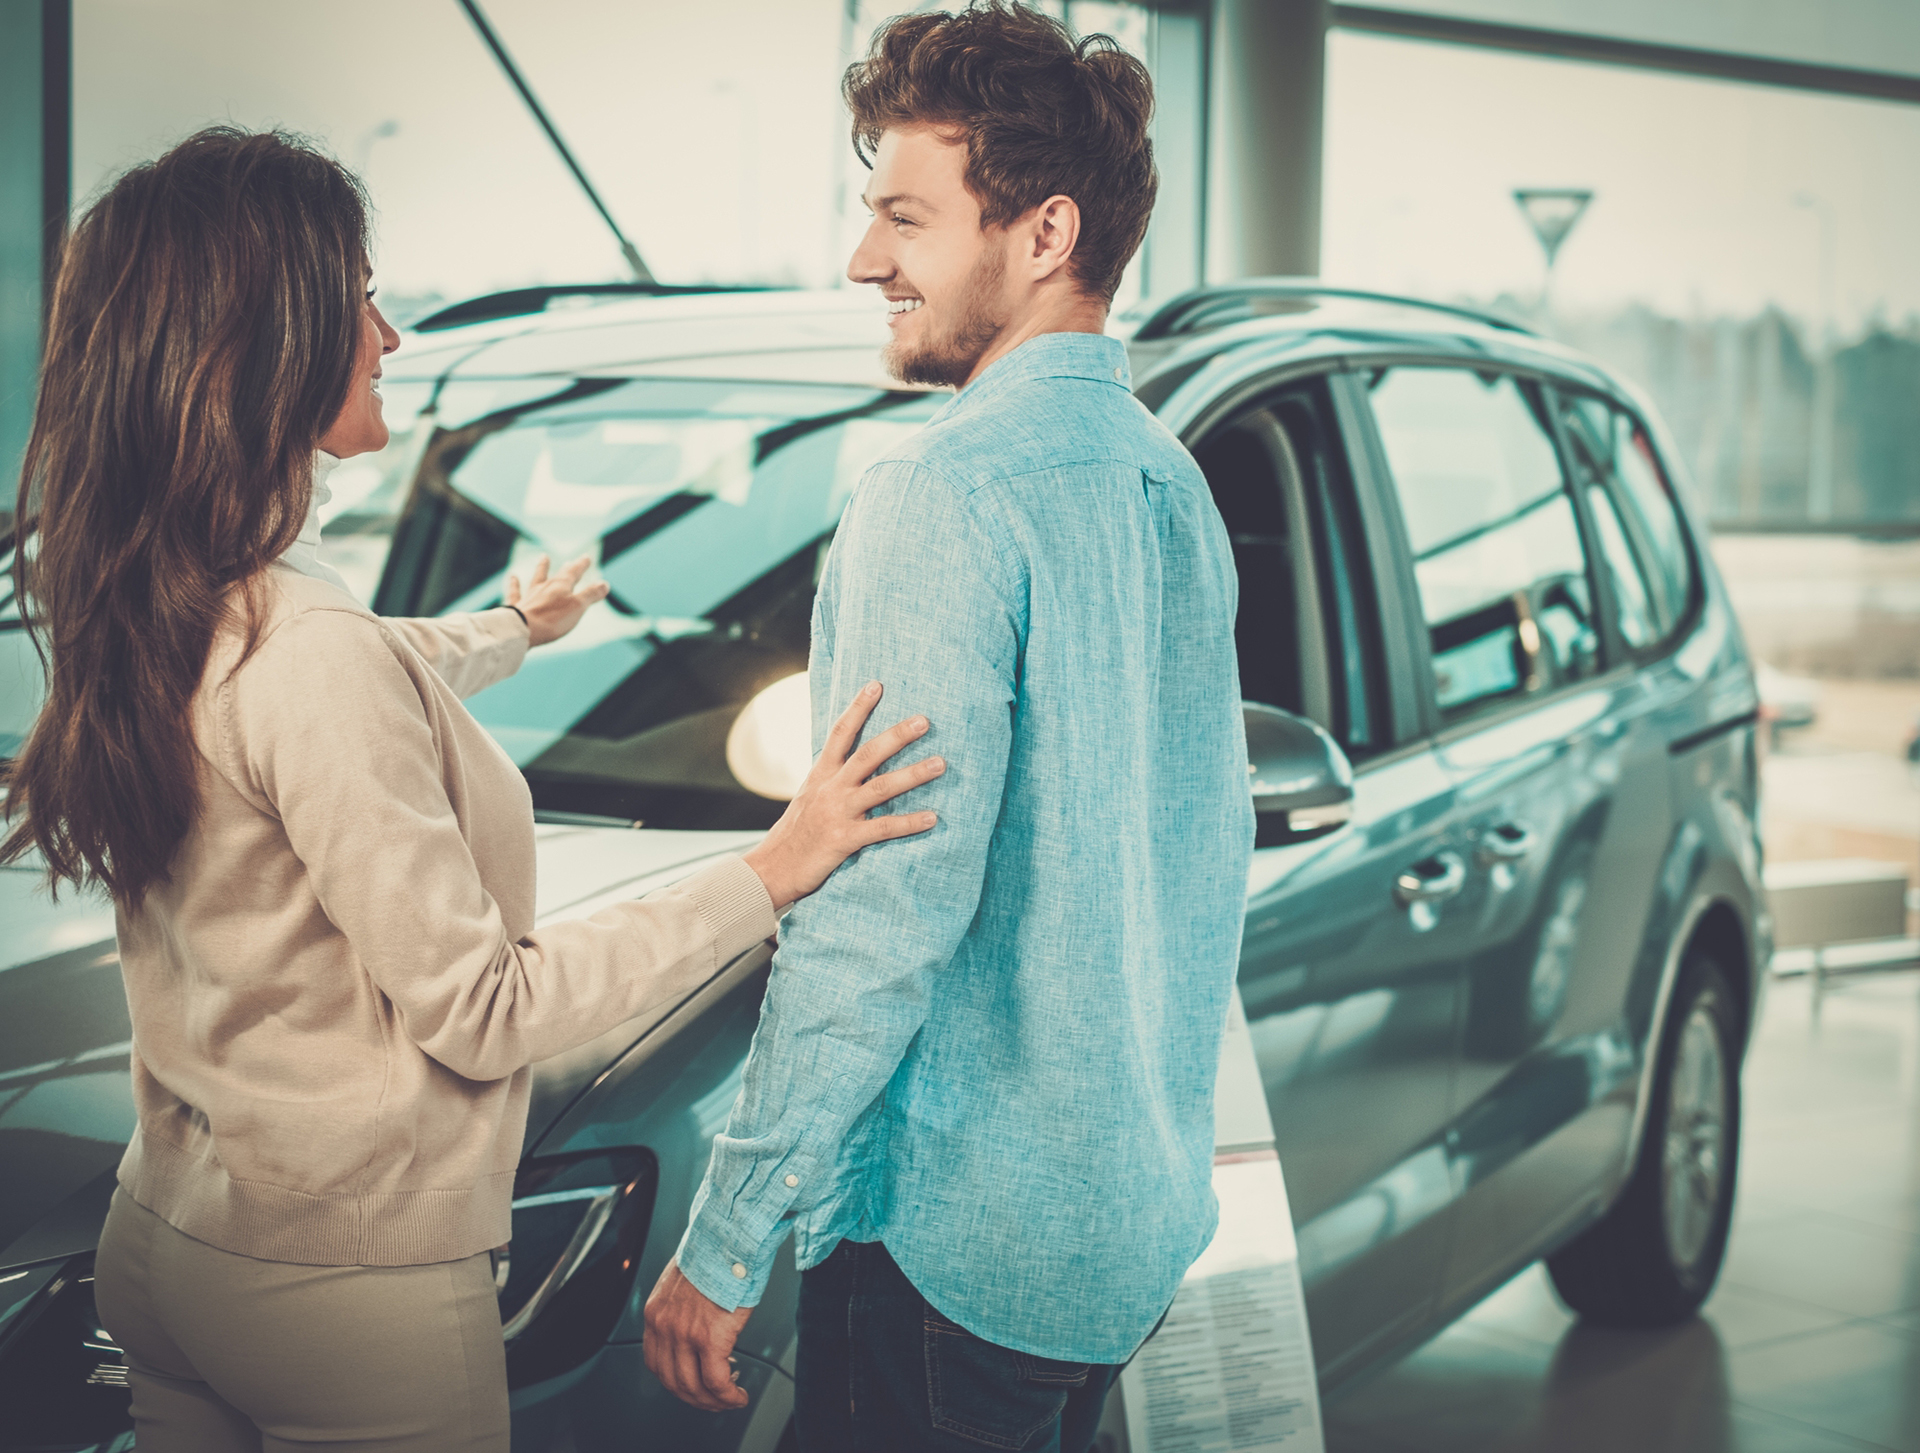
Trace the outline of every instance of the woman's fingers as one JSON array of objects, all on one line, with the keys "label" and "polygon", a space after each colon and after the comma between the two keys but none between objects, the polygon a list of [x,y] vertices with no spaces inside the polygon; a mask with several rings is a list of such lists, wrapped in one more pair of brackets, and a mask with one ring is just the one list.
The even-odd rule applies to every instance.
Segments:
[{"label": "woman's fingers", "polygon": [[844,762],[883,693],[883,688],[880,682],[871,682],[857,693],[853,701],[836,722],[827,735],[821,756],[823,762],[835,769]]},{"label": "woman's fingers", "polygon": [[572,593],[577,586],[579,581],[591,564],[591,555],[583,554],[564,568],[556,578],[558,582],[563,583],[568,593]]},{"label": "woman's fingers", "polygon": [[854,795],[855,802],[864,811],[871,809],[940,776],[946,769],[945,760],[937,756],[927,758],[900,769],[873,778],[862,786]]},{"label": "woman's fingers", "polygon": [[510,573],[507,578],[503,596],[504,603],[508,605],[516,605],[520,602],[522,594],[520,583],[517,575]]},{"label": "woman's fingers", "polygon": [[529,576],[528,589],[530,593],[548,578],[550,559],[547,554],[541,553],[536,560]]},{"label": "woman's fingers", "polygon": [[848,766],[862,781],[900,751],[926,733],[930,726],[926,717],[916,716],[900,723],[876,736],[860,747],[848,761]]}]

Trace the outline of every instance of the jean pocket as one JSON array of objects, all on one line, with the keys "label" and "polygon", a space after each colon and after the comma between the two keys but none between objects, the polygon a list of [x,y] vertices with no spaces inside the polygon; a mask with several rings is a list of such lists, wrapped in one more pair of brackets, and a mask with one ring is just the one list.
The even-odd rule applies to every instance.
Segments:
[{"label": "jean pocket", "polygon": [[1020,1450],[1062,1415],[1071,1389],[1086,1385],[1091,1364],[1056,1360],[1004,1348],[971,1334],[928,1306],[924,1322],[925,1356],[932,1427],[993,1449]]}]

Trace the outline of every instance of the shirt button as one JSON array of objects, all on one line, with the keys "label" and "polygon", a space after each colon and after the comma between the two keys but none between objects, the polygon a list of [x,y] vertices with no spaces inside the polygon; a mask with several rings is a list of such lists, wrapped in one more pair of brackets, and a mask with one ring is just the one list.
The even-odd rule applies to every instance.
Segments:
[{"label": "shirt button", "polygon": [[1113,371],[1113,377],[1116,382],[1120,382],[1124,380],[1124,368],[1116,367]]},{"label": "shirt button", "polygon": [[785,1177],[785,1184],[790,1188],[797,1187],[799,1181],[797,1175],[790,1174]]},{"label": "shirt button", "polygon": [[739,1279],[744,1279],[749,1275],[746,1267],[743,1263],[735,1262],[731,1269],[734,1276]]}]

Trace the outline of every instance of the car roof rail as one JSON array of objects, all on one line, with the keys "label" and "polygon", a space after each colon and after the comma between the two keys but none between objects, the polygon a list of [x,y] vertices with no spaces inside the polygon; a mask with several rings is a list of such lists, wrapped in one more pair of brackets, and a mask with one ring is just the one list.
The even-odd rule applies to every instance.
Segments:
[{"label": "car roof rail", "polygon": [[1532,335],[1534,330],[1518,322],[1488,311],[1383,292],[1325,285],[1312,278],[1271,277],[1203,286],[1178,295],[1155,309],[1133,334],[1134,341],[1144,342],[1192,335],[1255,317],[1254,304],[1263,299],[1312,299],[1327,298],[1375,302],[1440,313],[1509,331]]},{"label": "car roof rail", "polygon": [[478,296],[444,307],[409,325],[413,332],[428,332],[542,312],[554,299],[635,296],[665,297],[710,294],[764,292],[782,290],[775,285],[710,283],[681,285],[633,282],[544,285],[512,289]]}]

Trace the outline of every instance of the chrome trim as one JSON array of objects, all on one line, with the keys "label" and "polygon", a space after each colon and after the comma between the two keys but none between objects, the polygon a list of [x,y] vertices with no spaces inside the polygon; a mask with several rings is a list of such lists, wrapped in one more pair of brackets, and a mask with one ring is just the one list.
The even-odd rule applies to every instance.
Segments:
[{"label": "chrome trim", "polygon": [[594,1193],[585,1213],[563,1252],[541,1283],[518,1312],[502,1326],[503,1340],[510,1342],[520,1335],[545,1308],[578,1270],[611,1217],[624,1186],[611,1186]]},{"label": "chrome trim", "polygon": [[1536,835],[1530,827],[1517,823],[1507,823],[1486,832],[1480,838],[1476,856],[1483,866],[1491,867],[1503,863],[1512,863],[1525,859],[1536,845]]},{"label": "chrome trim", "polygon": [[1289,832],[1300,834],[1319,831],[1351,822],[1353,815],[1352,800],[1331,804],[1293,809],[1287,813]]},{"label": "chrome trim", "polygon": [[1429,904],[1450,898],[1461,891],[1466,879],[1466,864],[1456,853],[1442,851],[1433,855],[1432,861],[1442,869],[1438,874],[1427,876],[1409,869],[1399,873],[1394,882],[1394,896],[1402,905]]}]

